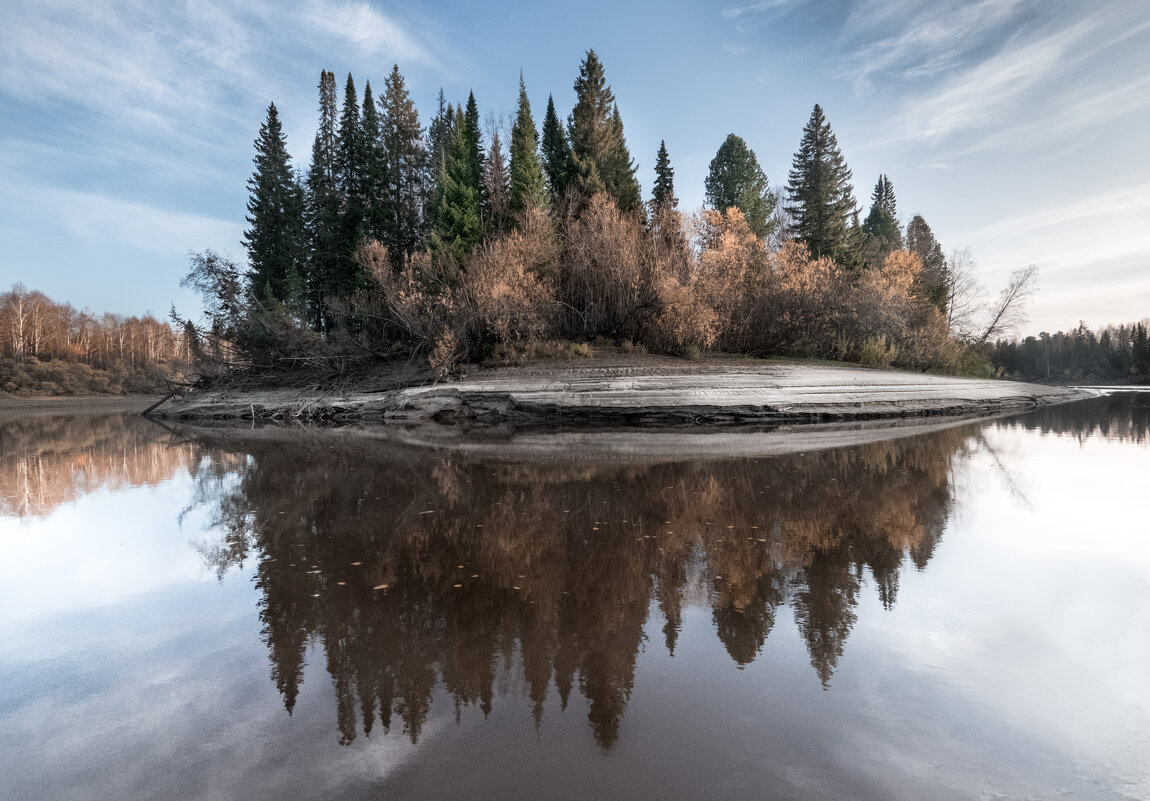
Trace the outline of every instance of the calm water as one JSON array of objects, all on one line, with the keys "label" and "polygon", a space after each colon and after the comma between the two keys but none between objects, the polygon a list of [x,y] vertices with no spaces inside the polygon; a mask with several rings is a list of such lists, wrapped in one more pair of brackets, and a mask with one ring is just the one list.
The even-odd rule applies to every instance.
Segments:
[{"label": "calm water", "polygon": [[126,416],[36,416],[0,421],[0,799],[452,798],[1150,799],[1150,394],[1125,394],[907,437],[763,458],[677,460],[635,448],[629,458],[535,439],[530,448],[415,448],[370,431],[174,431]]}]

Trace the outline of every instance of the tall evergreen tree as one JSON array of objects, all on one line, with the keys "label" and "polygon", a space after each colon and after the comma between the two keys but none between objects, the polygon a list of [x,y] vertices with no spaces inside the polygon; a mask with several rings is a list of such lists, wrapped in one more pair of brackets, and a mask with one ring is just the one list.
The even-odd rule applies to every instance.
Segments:
[{"label": "tall evergreen tree", "polygon": [[432,238],[432,246],[436,251],[449,250],[461,257],[470,252],[481,236],[480,195],[471,180],[471,144],[467,133],[466,118],[463,111],[459,110],[445,151],[443,168],[441,172],[435,214],[436,228]]},{"label": "tall evergreen tree", "polygon": [[732,207],[737,207],[743,212],[750,227],[759,238],[766,238],[774,232],[776,222],[774,216],[778,196],[770,189],[768,180],[761,168],[754,153],[742,138],[732,133],[725,140],[710,163],[708,175],[705,180],[705,194],[708,205],[720,212]]},{"label": "tall evergreen tree", "polygon": [[354,252],[367,233],[367,210],[368,204],[364,186],[367,170],[367,149],[353,77],[349,72],[346,83],[343,107],[341,112],[337,146],[337,181],[343,201],[342,216],[340,230],[340,261],[337,279],[337,294],[350,295],[357,287],[360,270],[354,259]]},{"label": "tall evergreen tree", "polygon": [[541,149],[544,169],[547,179],[553,204],[563,199],[574,178],[574,167],[571,150],[564,127],[557,114],[552,96],[549,96],[542,132]]},{"label": "tall evergreen tree", "polygon": [[341,228],[343,203],[338,176],[337,108],[335,78],[332,72],[323,70],[319,86],[320,100],[319,106],[320,120],[312,150],[312,158],[307,177],[306,216],[309,245],[309,259],[306,280],[309,318],[316,330],[329,330],[331,320],[325,309],[325,298],[338,293],[340,269],[343,251],[341,244]]},{"label": "tall evergreen tree", "polygon": [[902,249],[903,245],[901,228],[897,218],[897,209],[893,186],[886,174],[881,174],[872,193],[871,207],[863,226],[864,241],[863,248],[863,266],[872,267],[879,267],[891,251]]},{"label": "tall evergreen tree", "polygon": [[471,173],[471,185],[482,195],[482,180],[485,157],[479,113],[476,101],[473,92],[469,92],[469,96],[464,114],[464,130],[467,147],[467,153],[468,167]]},{"label": "tall evergreen tree", "polygon": [[678,199],[675,195],[673,182],[674,170],[670,164],[668,152],[665,145],[665,141],[661,141],[656,159],[652,203],[655,208],[677,208]]},{"label": "tall evergreen tree", "polygon": [[544,206],[547,202],[547,188],[539,155],[539,137],[532,116],[524,80],[521,72],[519,98],[515,120],[512,127],[510,149],[510,193],[507,212],[513,223],[526,209]]},{"label": "tall evergreen tree", "polygon": [[506,227],[511,190],[507,164],[503,154],[501,141],[498,132],[494,132],[491,147],[485,159],[483,180],[484,216],[485,227],[490,234],[495,235],[502,234]]},{"label": "tall evergreen tree", "polygon": [[268,293],[276,299],[295,303],[300,301],[298,296],[304,243],[302,190],[293,173],[277,108],[272,102],[255,141],[254,172],[247,182],[249,193],[246,219],[249,225],[243,237],[250,267],[249,278],[250,291],[259,298]]},{"label": "tall evergreen tree", "polygon": [[427,156],[425,166],[424,185],[428,188],[426,193],[424,215],[427,226],[435,227],[435,209],[437,205],[440,189],[439,180],[445,165],[445,155],[455,117],[455,108],[446,102],[443,90],[441,87],[438,94],[437,109],[427,128]]},{"label": "tall evergreen tree", "polygon": [[376,239],[381,238],[384,226],[383,207],[383,191],[385,179],[385,158],[380,139],[380,120],[374,96],[369,80],[365,86],[361,115],[361,130],[364,159],[362,182],[362,190],[365,203],[365,236]]},{"label": "tall evergreen tree", "polygon": [[568,119],[568,127],[574,171],[575,184],[585,196],[603,190],[615,197],[621,209],[628,211],[637,209],[641,202],[635,164],[631,159],[625,143],[622,122],[611,87],[606,83],[603,67],[594,51],[590,49],[580,67],[580,73],[574,83],[577,101]]},{"label": "tall evergreen tree", "polygon": [[916,214],[907,225],[905,244],[907,249],[918,256],[923,266],[921,275],[925,298],[946,315],[947,309],[947,288],[949,275],[946,259],[941,246],[934,236],[930,227],[922,216]]},{"label": "tall evergreen tree", "polygon": [[381,135],[380,139],[385,159],[385,178],[383,194],[384,228],[381,240],[388,248],[392,264],[398,267],[420,244],[423,234],[422,228],[424,203],[428,188],[425,182],[426,156],[417,111],[405,87],[403,78],[396,64],[385,82],[385,89],[380,98]]},{"label": "tall evergreen tree", "polygon": [[851,180],[852,176],[839,149],[837,140],[817,103],[804,130],[799,149],[794,156],[787,186],[788,204],[785,209],[791,215],[796,238],[806,243],[815,257],[828,256],[841,261],[847,259],[851,248],[850,223],[856,207]]}]

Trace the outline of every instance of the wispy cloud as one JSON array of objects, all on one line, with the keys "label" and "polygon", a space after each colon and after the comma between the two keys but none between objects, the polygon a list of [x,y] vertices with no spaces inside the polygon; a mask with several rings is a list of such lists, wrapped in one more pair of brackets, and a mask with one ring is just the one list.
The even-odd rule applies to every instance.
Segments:
[{"label": "wispy cloud", "polygon": [[142,203],[126,201],[100,194],[68,190],[44,190],[29,194],[30,200],[41,205],[45,214],[58,216],[61,226],[82,240],[94,244],[109,241],[131,246],[152,253],[179,254],[204,248],[227,250],[238,246],[244,228],[240,222],[158,208]]},{"label": "wispy cloud", "polygon": [[1096,20],[1087,18],[1026,43],[1013,44],[936,85],[906,98],[901,112],[884,125],[886,132],[872,145],[911,140],[939,140],[959,131],[976,129],[1008,120],[1021,98],[1077,57],[1072,50],[1098,29]]},{"label": "wispy cloud", "polygon": [[362,55],[383,55],[392,60],[428,64],[437,63],[397,21],[385,15],[367,2],[339,2],[335,0],[317,0],[310,3],[301,11],[300,20],[304,27],[318,29],[353,47]]},{"label": "wispy cloud", "polygon": [[1001,35],[1008,23],[1014,23],[1034,0],[982,0],[972,3],[909,3],[875,2],[861,2],[854,8],[843,26],[844,35],[839,46],[846,54],[837,75],[848,78],[860,89],[868,89],[874,76],[884,74],[903,79],[923,79],[940,75],[958,66],[974,52],[986,46],[987,41]]},{"label": "wispy cloud", "polygon": [[741,6],[724,9],[721,13],[722,17],[728,19],[736,19],[744,15],[767,11],[794,4],[798,0],[759,0],[761,1],[751,3]]},{"label": "wispy cloud", "polygon": [[1000,283],[1009,271],[1030,263],[1039,265],[1043,291],[1035,303],[1034,322],[1047,327],[1070,326],[1085,309],[1105,308],[1109,319],[1094,319],[1096,325],[1144,316],[1150,296],[1150,282],[1145,269],[1150,260],[1150,229],[1144,222],[1150,218],[1150,181],[1144,181],[1118,189],[1100,192],[1068,202],[1047,204],[970,230],[968,240],[992,283]]}]

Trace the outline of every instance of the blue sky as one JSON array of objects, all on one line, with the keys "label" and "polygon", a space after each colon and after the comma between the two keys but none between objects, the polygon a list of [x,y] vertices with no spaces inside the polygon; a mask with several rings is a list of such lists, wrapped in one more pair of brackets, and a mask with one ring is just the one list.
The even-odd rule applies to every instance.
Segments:
[{"label": "blue sky", "polygon": [[538,121],[550,92],[564,116],[574,103],[572,84],[586,48],[597,49],[616,94],[646,197],[659,140],[666,139],[684,207],[700,205],[707,165],[727,133],[736,132],[755,150],[773,186],[781,189],[813,103],[822,104],[855,178],[857,199],[864,205],[880,172],[890,175],[903,219],[922,213],[946,249],[970,248],[988,288],[996,291],[1011,270],[1034,262],[1042,272],[1026,331],[1118,322],[1150,316],[1150,9],[1143,0],[1104,3],[1049,0],[773,0],[732,2],[437,3],[325,0],[285,3],[257,0],[158,2],[146,0],[6,0],[0,35],[0,289],[18,281],[93,311],[165,314],[171,302],[190,312],[197,302],[177,285],[190,251],[214,247],[239,259],[253,142],[270,99],[279,106],[295,161],[306,164],[314,131],[319,70],[334,70],[341,90],[348,71],[380,91],[392,63],[400,64],[425,125],[440,87],[456,102],[474,90],[483,115],[513,112],[521,68]]}]

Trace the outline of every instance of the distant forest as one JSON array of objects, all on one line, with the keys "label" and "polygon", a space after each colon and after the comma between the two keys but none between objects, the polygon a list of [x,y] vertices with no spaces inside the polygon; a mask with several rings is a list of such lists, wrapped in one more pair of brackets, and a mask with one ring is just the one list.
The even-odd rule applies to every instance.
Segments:
[{"label": "distant forest", "polygon": [[97,316],[87,310],[79,311],[69,304],[55,302],[40,292],[28,290],[18,283],[10,291],[0,294],[0,394],[55,395],[95,394],[117,394],[125,392],[154,392],[163,385],[163,379],[179,373],[188,361],[188,352],[182,336],[166,321],[158,320],[149,314],[131,317],[108,313]]},{"label": "distant forest", "polygon": [[990,352],[992,363],[1008,376],[1029,380],[1130,382],[1135,383],[1150,383],[1150,342],[1148,338],[1149,318],[1135,323],[1105,326],[1097,335],[1081,321],[1077,328],[1052,334],[1046,332],[1020,339],[998,341]]},{"label": "distant forest", "polygon": [[177,320],[202,371],[282,370],[419,358],[444,375],[464,361],[535,352],[590,352],[585,343],[600,342],[689,356],[708,349],[747,354],[814,357],[953,373],[992,374],[987,347],[1014,327],[1037,276],[1033,266],[1017,271],[997,301],[984,300],[968,252],[946,255],[925,219],[916,213],[903,227],[890,178],[878,176],[866,217],[855,199],[852,175],[821,106],[814,106],[781,192],[772,186],[746,140],[732,133],[718,148],[705,181],[706,207],[690,215],[679,211],[670,152],[664,141],[657,150],[652,195],[644,201],[618,105],[596,52],[588,50],[574,82],[576,104],[563,120],[550,97],[538,128],[522,74],[516,110],[506,124],[489,113],[485,122],[473,93],[456,105],[441,96],[425,128],[395,65],[377,94],[348,75],[340,104],[335,75],[323,70],[319,83],[319,122],[306,171],[292,164],[277,107],[272,102],[256,139],[245,235],[246,269],[211,251],[193,254],[185,284],[201,292],[207,312],[203,320]]}]

